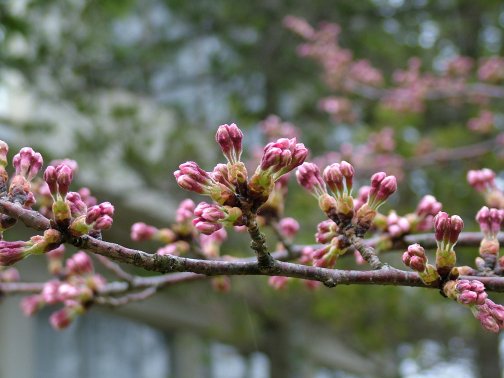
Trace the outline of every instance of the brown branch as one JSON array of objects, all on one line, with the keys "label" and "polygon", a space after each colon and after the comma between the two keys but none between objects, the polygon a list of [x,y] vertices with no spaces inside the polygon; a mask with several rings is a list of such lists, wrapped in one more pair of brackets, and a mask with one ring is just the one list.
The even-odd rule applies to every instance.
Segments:
[{"label": "brown branch", "polygon": [[98,296],[94,298],[94,302],[98,304],[113,306],[115,307],[125,305],[132,302],[145,300],[146,299],[153,295],[157,292],[157,287],[153,286],[155,287],[150,287],[140,292],[136,293],[132,293],[119,297],[106,297]]},{"label": "brown branch", "polygon": [[[393,269],[381,269],[370,271],[363,271],[330,269],[308,266],[273,260],[270,266],[266,271],[255,259],[245,259],[232,261],[212,260],[200,260],[174,256],[162,256],[124,247],[120,245],[96,239],[87,235],[82,237],[67,240],[70,244],[116,261],[133,265],[152,271],[163,273],[182,272],[177,275],[167,275],[159,277],[134,278],[133,283],[135,287],[154,285],[160,286],[217,275],[277,275],[319,281],[330,287],[342,284],[390,285],[403,286],[432,287],[424,284],[416,273]],[[34,212],[21,208],[16,205],[6,206],[4,200],[0,200],[0,206],[9,216],[19,216],[27,226],[31,227],[32,223],[40,228],[45,224],[44,218],[28,216]],[[498,291],[504,291],[504,277],[486,277],[472,276],[463,278],[481,280],[487,283],[489,290]],[[478,245],[482,235],[478,233],[467,233],[460,236],[460,245]],[[422,242],[426,245],[432,244],[433,234],[419,234],[406,237],[407,242],[413,241]],[[368,245],[363,241],[356,244],[355,248],[366,253]],[[122,291],[127,283],[123,285],[115,285],[114,290],[108,286],[109,293]],[[13,290],[11,284],[2,284],[6,291]],[[381,262],[373,262],[372,267],[376,269],[382,266]],[[300,253],[302,246],[293,249],[296,253]],[[24,288],[40,289],[40,287],[27,286]],[[279,252],[275,257],[281,257]]]},{"label": "brown branch", "polygon": [[103,256],[99,255],[96,256],[99,262],[107,269],[113,273],[119,278],[129,283],[133,282],[135,278],[135,276],[130,274],[125,271],[116,263]]}]

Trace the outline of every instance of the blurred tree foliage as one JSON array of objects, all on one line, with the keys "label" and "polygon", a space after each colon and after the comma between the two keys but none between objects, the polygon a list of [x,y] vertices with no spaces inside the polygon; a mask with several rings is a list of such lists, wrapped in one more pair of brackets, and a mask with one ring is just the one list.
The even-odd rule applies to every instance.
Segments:
[{"label": "blurred tree foliage", "polygon": [[[296,53],[298,38],[282,27],[282,18],[288,14],[300,16],[314,24],[324,21],[336,22],[342,26],[341,45],[353,51],[356,57],[368,59],[390,76],[394,69],[406,67],[409,57],[419,56],[427,69],[438,70],[440,59],[456,54],[478,57],[503,54],[504,5],[501,1],[439,0],[300,1],[261,0],[250,2],[215,0],[68,0],[0,1],[0,84],[9,71],[21,76],[30,90],[49,101],[71,103],[78,112],[91,120],[88,127],[75,131],[77,159],[91,153],[99,154],[119,138],[123,143],[123,158],[152,188],[173,188],[170,193],[181,198],[184,194],[174,189],[171,173],[180,161],[203,159],[211,162],[217,160],[217,148],[209,144],[217,124],[234,121],[248,130],[248,138],[258,145],[257,134],[252,128],[269,114],[277,114],[299,126],[303,133],[302,141],[316,153],[338,149],[341,141],[364,142],[370,131],[389,126],[395,129],[399,150],[409,155],[422,136],[428,136],[435,147],[452,147],[476,142],[483,138],[468,133],[464,123],[477,111],[470,106],[452,107],[442,102],[430,103],[426,112],[413,116],[400,115],[385,111],[371,100],[358,102],[363,122],[352,126],[335,122],[317,109],[317,100],[330,93],[320,78],[320,69],[315,63],[299,58]],[[455,335],[463,335],[469,347],[482,331],[466,312],[460,314],[455,307],[434,293],[392,288],[370,288],[358,286],[300,295],[297,288],[295,296],[265,291],[263,302],[266,317],[283,319],[289,312],[301,317],[321,319],[337,331],[345,342],[368,355],[381,350],[398,361],[403,358],[397,344],[430,337],[447,345]],[[467,169],[488,166],[498,170],[502,162],[493,153],[463,164],[458,161],[439,167],[435,166],[414,170],[407,176],[394,206],[401,212],[412,211],[421,195],[432,192],[442,202],[446,211],[462,215],[469,229],[474,228],[473,216],[483,201],[464,183]],[[158,106],[177,111],[177,127],[164,134],[162,151],[157,159],[146,159],[145,148],[156,139],[157,131],[151,132],[151,140],[140,146],[137,137],[149,129],[150,124],[142,124],[135,107],[115,106],[109,114],[119,127],[104,131],[98,94],[120,90],[153,100]],[[321,214],[306,211],[315,207],[311,197],[293,188],[289,201],[288,215],[300,218],[304,227],[300,241],[312,243],[315,223],[321,219]],[[482,374],[494,373],[498,367],[497,351],[477,362]],[[42,127],[36,120],[18,125],[3,118],[2,123],[27,130]],[[467,251],[469,262],[477,252]],[[397,255],[389,260],[398,265]],[[502,101],[495,109],[502,112]]]}]

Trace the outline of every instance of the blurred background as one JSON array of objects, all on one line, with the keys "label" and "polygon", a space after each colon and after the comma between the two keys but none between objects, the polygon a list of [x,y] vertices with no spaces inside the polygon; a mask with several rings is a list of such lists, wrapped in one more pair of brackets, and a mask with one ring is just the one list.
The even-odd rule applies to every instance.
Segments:
[{"label": "blurred background", "polygon": [[[325,21],[340,25],[339,44],[357,60],[365,59],[382,72],[386,85],[392,85],[394,73],[408,68],[410,57],[418,57],[423,71],[442,76],[446,61],[459,55],[471,58],[477,68],[483,58],[503,55],[504,4],[500,1],[443,0],[297,1],[262,0],[251,2],[196,0],[0,0],[0,139],[7,141],[13,152],[26,144],[43,153],[45,161],[67,157],[79,162],[78,186],[89,186],[100,201],[109,200],[116,206],[115,225],[104,237],[108,240],[153,251],[129,239],[130,226],[139,220],[161,227],[171,224],[178,202],[189,195],[177,187],[172,173],[184,160],[197,160],[207,171],[223,159],[213,139],[218,124],[235,122],[244,130],[249,158],[265,143],[264,120],[273,113],[282,119],[269,118],[280,135],[283,121],[311,151],[311,156],[322,160],[347,158],[356,165],[359,185],[367,184],[370,174],[381,168],[401,177],[399,191],[383,213],[393,208],[402,214],[414,211],[420,197],[431,192],[443,205],[443,210],[463,216],[467,230],[477,230],[473,216],[485,202],[466,182],[466,170],[487,167],[501,173],[502,158],[499,134],[504,128],[504,94],[479,101],[458,101],[455,95],[428,99],[415,111],[384,106],[380,99],[355,90],[329,85],[323,66],[300,55],[303,39],[283,26],[285,15],[305,18],[313,26]],[[14,297],[0,303],[0,377],[146,377],[271,378],[280,377],[502,377],[503,346],[499,336],[485,332],[467,309],[441,297],[437,291],[394,287],[346,287],[310,289],[294,281],[285,290],[274,291],[263,277],[232,278],[229,294],[215,292],[207,281],[167,288],[151,299],[116,309],[94,308],[64,332],[53,331],[47,323],[48,311],[29,319],[23,317]],[[285,215],[297,218],[303,227],[296,243],[313,244],[316,224],[324,219],[313,199],[291,180]],[[19,265],[25,281],[45,279],[45,265],[33,258]],[[327,96],[338,96],[351,102],[351,116],[342,116],[322,105]],[[230,254],[249,255],[246,234],[233,235],[224,247]],[[469,121],[479,118],[483,110],[491,112],[490,127],[468,128]],[[458,259],[471,265],[478,249],[460,249]],[[440,155],[438,152],[469,145],[468,153]],[[383,257],[392,264],[401,267],[399,251]],[[352,257],[337,264],[341,267],[356,267]],[[489,83],[499,93],[503,81]],[[495,302],[504,302],[503,295],[491,294]],[[468,80],[479,80],[473,72]]]}]

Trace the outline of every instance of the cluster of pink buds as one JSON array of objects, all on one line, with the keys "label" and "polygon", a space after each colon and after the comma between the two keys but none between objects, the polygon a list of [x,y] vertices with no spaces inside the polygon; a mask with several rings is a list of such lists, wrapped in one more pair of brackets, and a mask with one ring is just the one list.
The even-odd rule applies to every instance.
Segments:
[{"label": "cluster of pink buds", "polygon": [[467,180],[469,184],[475,189],[480,192],[485,192],[490,191],[496,188],[495,181],[495,172],[487,168],[479,170],[472,170],[468,171],[467,176]]},{"label": "cluster of pink buds", "polygon": [[28,241],[0,241],[0,266],[9,266],[14,264],[31,255],[43,254],[59,246],[62,238],[60,232],[54,229],[50,229],[45,231],[43,236],[38,235],[33,237]]},{"label": "cluster of pink buds", "polygon": [[357,233],[361,234],[369,229],[377,213],[377,209],[388,200],[388,199],[397,189],[397,180],[395,176],[387,176],[385,172],[377,172],[371,178],[371,185],[368,192],[367,189],[364,194],[367,194],[367,199],[366,203],[360,206],[357,211],[354,222],[359,229]]},{"label": "cluster of pink buds", "polygon": [[453,249],[464,226],[463,220],[457,215],[450,216],[444,212],[439,212],[434,219],[434,225],[435,237],[437,245],[436,258],[436,266],[441,275],[447,275],[455,265],[456,261],[456,255]]},{"label": "cluster of pink buds", "polygon": [[317,225],[317,231],[315,235],[315,239],[318,243],[325,244],[329,243],[333,238],[337,236],[337,231],[338,233],[339,228],[337,224],[331,220],[324,220]]},{"label": "cluster of pink buds", "polygon": [[50,318],[50,323],[55,329],[60,330],[68,327],[77,316],[84,313],[88,303],[92,300],[94,296],[105,284],[105,280],[99,275],[95,274],[92,262],[89,256],[85,252],[80,251],[67,260],[64,270],[64,280],[52,280],[45,283],[40,293],[24,298],[21,303],[22,312],[26,315],[31,316],[46,305],[63,304],[63,308],[53,313]]},{"label": "cluster of pink buds", "polygon": [[299,231],[300,225],[294,218],[288,217],[285,218],[281,219],[278,225],[280,233],[288,240],[292,241]]},{"label": "cluster of pink buds", "polygon": [[422,246],[418,244],[414,244],[407,247],[407,251],[403,253],[402,260],[405,265],[409,267],[413,270],[418,272],[421,279],[424,283],[429,284],[436,282],[439,278],[436,268],[432,265],[428,264],[428,259]]},{"label": "cluster of pink buds", "polygon": [[[34,195],[31,191],[31,185],[30,183],[40,170],[43,164],[43,160],[41,154],[28,147],[24,147],[14,157],[12,163],[15,169],[15,176],[12,178],[9,189],[9,196],[15,201],[21,203],[24,207],[29,208],[35,203]],[[4,151],[0,152],[0,156],[7,153],[7,149],[6,145],[1,145],[0,150]],[[0,174],[0,182],[4,182],[3,177],[7,177],[5,170],[5,168],[0,168],[4,172]],[[1,157],[0,160],[6,163],[6,158]]]},{"label": "cluster of pink buds", "polygon": [[389,235],[393,238],[397,238],[409,232],[411,228],[410,221],[406,217],[400,216],[394,211],[391,211],[387,217],[387,231]]},{"label": "cluster of pink buds", "polygon": [[218,176],[216,177],[210,173],[205,171],[199,167],[197,163],[193,162],[187,162],[180,165],[178,170],[174,172],[178,185],[184,189],[201,194],[210,196],[214,201],[220,204],[231,204],[235,203],[235,193],[231,186],[227,181],[224,183],[218,180]]},{"label": "cluster of pink buds", "polygon": [[224,155],[230,164],[234,164],[240,161],[240,159],[242,152],[242,143],[243,135],[242,131],[238,128],[236,124],[232,123],[231,125],[226,124],[219,126],[216,135],[216,142],[219,144]]},{"label": "cluster of pink buds", "polygon": [[195,208],[194,215],[197,217],[193,220],[193,224],[197,230],[204,234],[209,235],[222,228],[223,225],[235,226],[236,225],[243,225],[242,211],[238,207],[221,206],[202,202]]},{"label": "cluster of pink buds", "polygon": [[261,161],[250,181],[250,189],[253,195],[263,201],[267,198],[273,189],[274,183],[284,175],[302,164],[308,155],[308,151],[302,143],[297,143],[296,138],[289,139],[285,138],[281,138],[274,142],[268,143],[263,150]]},{"label": "cluster of pink buds", "polygon": [[174,231],[168,228],[159,229],[153,226],[146,224],[142,222],[138,222],[133,224],[131,228],[131,239],[135,241],[148,241],[153,240],[162,242],[167,244],[175,241],[177,237]]},{"label": "cluster of pink buds", "polygon": [[268,282],[269,286],[270,286],[276,290],[281,290],[286,288],[288,283],[289,283],[290,278],[289,277],[281,276],[273,276],[269,277]]},{"label": "cluster of pink buds", "polygon": [[479,281],[475,280],[451,280],[444,285],[443,290],[446,296],[457,301],[462,304],[469,305],[483,305],[487,299],[487,295],[484,284]]},{"label": "cluster of pink buds", "polygon": [[162,256],[171,255],[175,256],[179,256],[186,253],[190,250],[190,246],[189,243],[183,240],[178,240],[168,244],[163,247],[162,247],[157,250],[157,254]]},{"label": "cluster of pink buds", "polygon": [[492,208],[490,209],[484,205],[478,212],[476,216],[476,219],[484,236],[480,244],[479,253],[481,257],[482,257],[487,268],[493,269],[499,254],[500,245],[497,236],[501,228],[501,226],[504,221],[504,210]]},{"label": "cluster of pink buds", "polygon": [[504,328],[504,306],[494,303],[491,299],[486,299],[484,304],[471,306],[471,310],[473,314],[480,322],[483,327],[489,331],[496,333],[501,332]]},{"label": "cluster of pink buds", "polygon": [[467,176],[467,180],[469,184],[475,189],[484,195],[485,200],[489,207],[504,208],[504,193],[497,188],[495,181],[495,172],[487,168],[479,170],[472,170],[468,171]]},{"label": "cluster of pink buds", "polygon": [[438,214],[442,209],[442,204],[436,200],[435,196],[429,195],[425,195],[420,201],[416,209],[416,213],[417,218],[414,224],[414,229],[417,231],[426,231],[432,229],[434,216]]},{"label": "cluster of pink buds", "polygon": [[497,235],[501,228],[501,224],[503,223],[504,219],[504,210],[493,208],[489,209],[488,207],[484,206],[478,212],[476,216],[476,220],[479,224],[480,228],[486,239],[494,239]]},{"label": "cluster of pink buds", "polygon": [[331,268],[334,267],[339,256],[345,254],[349,246],[348,243],[343,236],[337,236],[332,239],[329,244],[322,247],[316,250],[312,253],[313,265],[317,267]]},{"label": "cluster of pink buds", "polygon": [[92,206],[88,208],[81,198],[79,194],[74,192],[69,192],[66,196],[66,201],[63,202],[69,210],[72,218],[69,228],[71,235],[78,236],[94,232],[99,232],[110,229],[113,223],[114,207],[111,203],[107,202]]},{"label": "cluster of pink buds", "polygon": [[[318,199],[321,210],[331,217],[334,215],[341,223],[348,224],[354,215],[354,200],[351,195],[353,185],[354,169],[352,165],[345,161],[339,163],[335,163],[328,166],[324,169],[323,175],[321,175],[318,166],[312,163],[305,163],[298,168],[296,175],[298,183]],[[327,186],[333,194],[333,196],[329,195],[325,186]]]}]

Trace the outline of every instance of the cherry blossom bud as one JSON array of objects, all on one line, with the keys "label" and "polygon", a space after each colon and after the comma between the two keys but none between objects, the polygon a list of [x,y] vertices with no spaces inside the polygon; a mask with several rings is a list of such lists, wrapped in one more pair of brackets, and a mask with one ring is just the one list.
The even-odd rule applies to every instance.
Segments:
[{"label": "cherry blossom bud", "polygon": [[87,207],[86,203],[82,200],[80,194],[76,192],[68,192],[65,198],[65,200],[70,209],[70,211],[72,218],[76,218],[80,216],[85,215],[87,212]]},{"label": "cherry blossom bud", "polygon": [[405,251],[402,257],[402,260],[405,265],[418,272],[424,272],[426,267],[427,261],[427,257],[426,257],[424,248],[418,244],[414,244],[409,246],[406,252]]},{"label": "cherry blossom bud", "polygon": [[270,276],[268,280],[268,284],[276,290],[280,290],[286,288],[287,285],[289,281],[289,277],[279,276]]},{"label": "cherry blossom bud", "polygon": [[480,192],[484,192],[492,190],[496,187],[495,182],[495,172],[489,169],[485,168],[480,170],[472,170],[468,171],[467,176],[467,180],[469,184],[475,189]]},{"label": "cherry blossom bud", "polygon": [[67,164],[61,164],[56,167],[56,179],[58,187],[58,192],[63,199],[69,191],[69,187],[72,181],[73,177],[73,171]]},{"label": "cherry blossom bud", "polygon": [[283,218],[279,223],[279,228],[282,235],[288,238],[294,238],[298,232],[300,227],[298,222],[293,218],[287,217],[288,218]]},{"label": "cherry blossom bud", "polygon": [[479,281],[475,280],[458,280],[455,287],[457,294],[458,294],[456,299],[459,303],[468,305],[473,304],[480,305],[484,304],[487,297],[484,284]]},{"label": "cherry blossom bud", "polygon": [[274,142],[270,143],[265,147],[261,163],[259,168],[263,171],[266,171],[273,176],[273,181],[277,180],[286,173],[291,171],[302,164],[308,155],[308,151],[302,143],[297,143],[296,138],[289,139],[285,138],[281,138]]},{"label": "cherry blossom bud", "polygon": [[37,294],[25,297],[21,300],[20,305],[22,311],[25,316],[32,316],[38,312],[44,305],[45,303],[41,295]]},{"label": "cherry blossom bud", "polygon": [[344,190],[344,186],[343,182],[344,178],[340,168],[340,164],[336,163],[329,166],[324,169],[323,176],[325,183],[329,186],[330,190],[338,196],[342,195]]},{"label": "cherry blossom bud", "polygon": [[138,223],[133,224],[131,228],[131,233],[130,235],[132,240],[137,241],[144,241],[151,240],[158,230],[156,227],[148,225],[142,222],[138,222]]},{"label": "cherry blossom bud", "polygon": [[93,264],[89,256],[85,252],[81,251],[75,254],[70,258],[66,262],[67,269],[69,274],[81,275],[85,275],[93,273],[94,269]]},{"label": "cherry blossom bud", "polygon": [[195,206],[195,203],[190,199],[186,199],[182,201],[177,209],[176,214],[176,222],[178,223],[182,223],[187,221],[193,218]]},{"label": "cherry blossom bud", "polygon": [[200,168],[197,163],[190,161],[180,165],[178,170],[174,172],[175,177],[177,181],[178,185],[184,189],[195,192],[201,194],[208,194],[211,192],[214,182],[208,173]]},{"label": "cherry blossom bud", "polygon": [[209,235],[223,227],[221,221],[225,220],[226,214],[217,205],[201,202],[196,208],[194,213],[196,217],[193,221],[193,225],[195,226],[197,230],[205,234]]},{"label": "cherry blossom bud", "polygon": [[395,176],[388,176],[383,172],[379,172],[374,174],[371,178],[371,188],[369,194],[368,200],[368,204],[372,209],[377,210],[397,189],[397,181]]},{"label": "cherry blossom bud", "polygon": [[480,226],[481,231],[485,236],[485,238],[491,239],[495,238],[499,231],[500,231],[501,225],[504,219],[504,212],[498,209],[494,208],[490,209],[484,205],[478,212],[476,216],[476,219]]},{"label": "cherry blossom bud", "polygon": [[56,280],[52,280],[45,283],[42,290],[41,295],[43,299],[44,303],[51,304],[55,304],[62,300],[59,296],[59,287],[61,283],[61,282]]},{"label": "cherry blossom bud", "polygon": [[489,331],[497,333],[501,331],[504,327],[504,306],[496,304],[492,301],[490,299],[486,299],[484,305],[479,305],[471,306],[471,309],[474,315],[480,322],[483,327]]},{"label": "cherry blossom bud", "polygon": [[440,212],[442,208],[442,204],[436,200],[435,196],[429,195],[425,195],[420,201],[418,205],[416,210],[416,214],[421,217],[431,216],[435,216],[439,212]]},{"label": "cherry blossom bud", "polygon": [[56,196],[58,191],[57,180],[57,175],[56,168],[52,166],[48,166],[45,171],[44,174],[44,179],[47,184],[51,194],[55,199]]},{"label": "cherry blossom bud", "polygon": [[435,237],[438,245],[442,245],[442,249],[447,250],[453,248],[457,241],[458,237],[464,226],[462,219],[457,215],[450,217],[446,212],[440,212],[435,216],[434,221]]},{"label": "cherry blossom bud", "polygon": [[218,144],[219,144],[224,155],[231,164],[235,163],[239,161],[241,156],[242,150],[242,144],[243,134],[236,124],[232,123],[231,125],[226,124],[219,126],[215,138]]},{"label": "cherry blossom bud", "polygon": [[105,216],[101,216],[95,223],[93,227],[94,230],[98,230],[99,231],[103,230],[107,230],[111,228],[113,223],[113,218],[107,215],[103,215]]},{"label": "cherry blossom bud", "polygon": [[327,193],[326,186],[320,174],[320,170],[316,164],[306,162],[299,167],[296,172],[296,177],[299,184],[317,198]]},{"label": "cherry blossom bud", "polygon": [[157,250],[157,254],[161,255],[162,256],[171,255],[178,256],[187,252],[190,250],[190,245],[185,241],[178,241],[176,242],[167,244],[166,246],[161,248]]},{"label": "cherry blossom bud", "polygon": [[16,171],[16,175],[20,175],[24,177],[30,182],[37,174],[41,168],[43,164],[43,160],[41,154],[36,152],[32,149],[28,147],[23,147],[14,157],[12,161]]},{"label": "cherry blossom bud", "polygon": [[325,244],[329,243],[333,238],[337,235],[338,227],[334,221],[330,220],[326,220],[321,222],[317,226],[317,233],[315,234],[315,238],[318,243]]},{"label": "cherry blossom bud", "polygon": [[84,312],[84,308],[77,302],[73,302],[69,305],[67,305],[62,309],[55,312],[50,316],[49,321],[52,327],[56,330],[61,330],[67,328],[72,322],[76,317]]},{"label": "cherry blossom bud", "polygon": [[14,264],[28,256],[29,252],[28,251],[30,246],[31,246],[29,242],[21,241],[0,241],[0,266],[9,266]]}]

